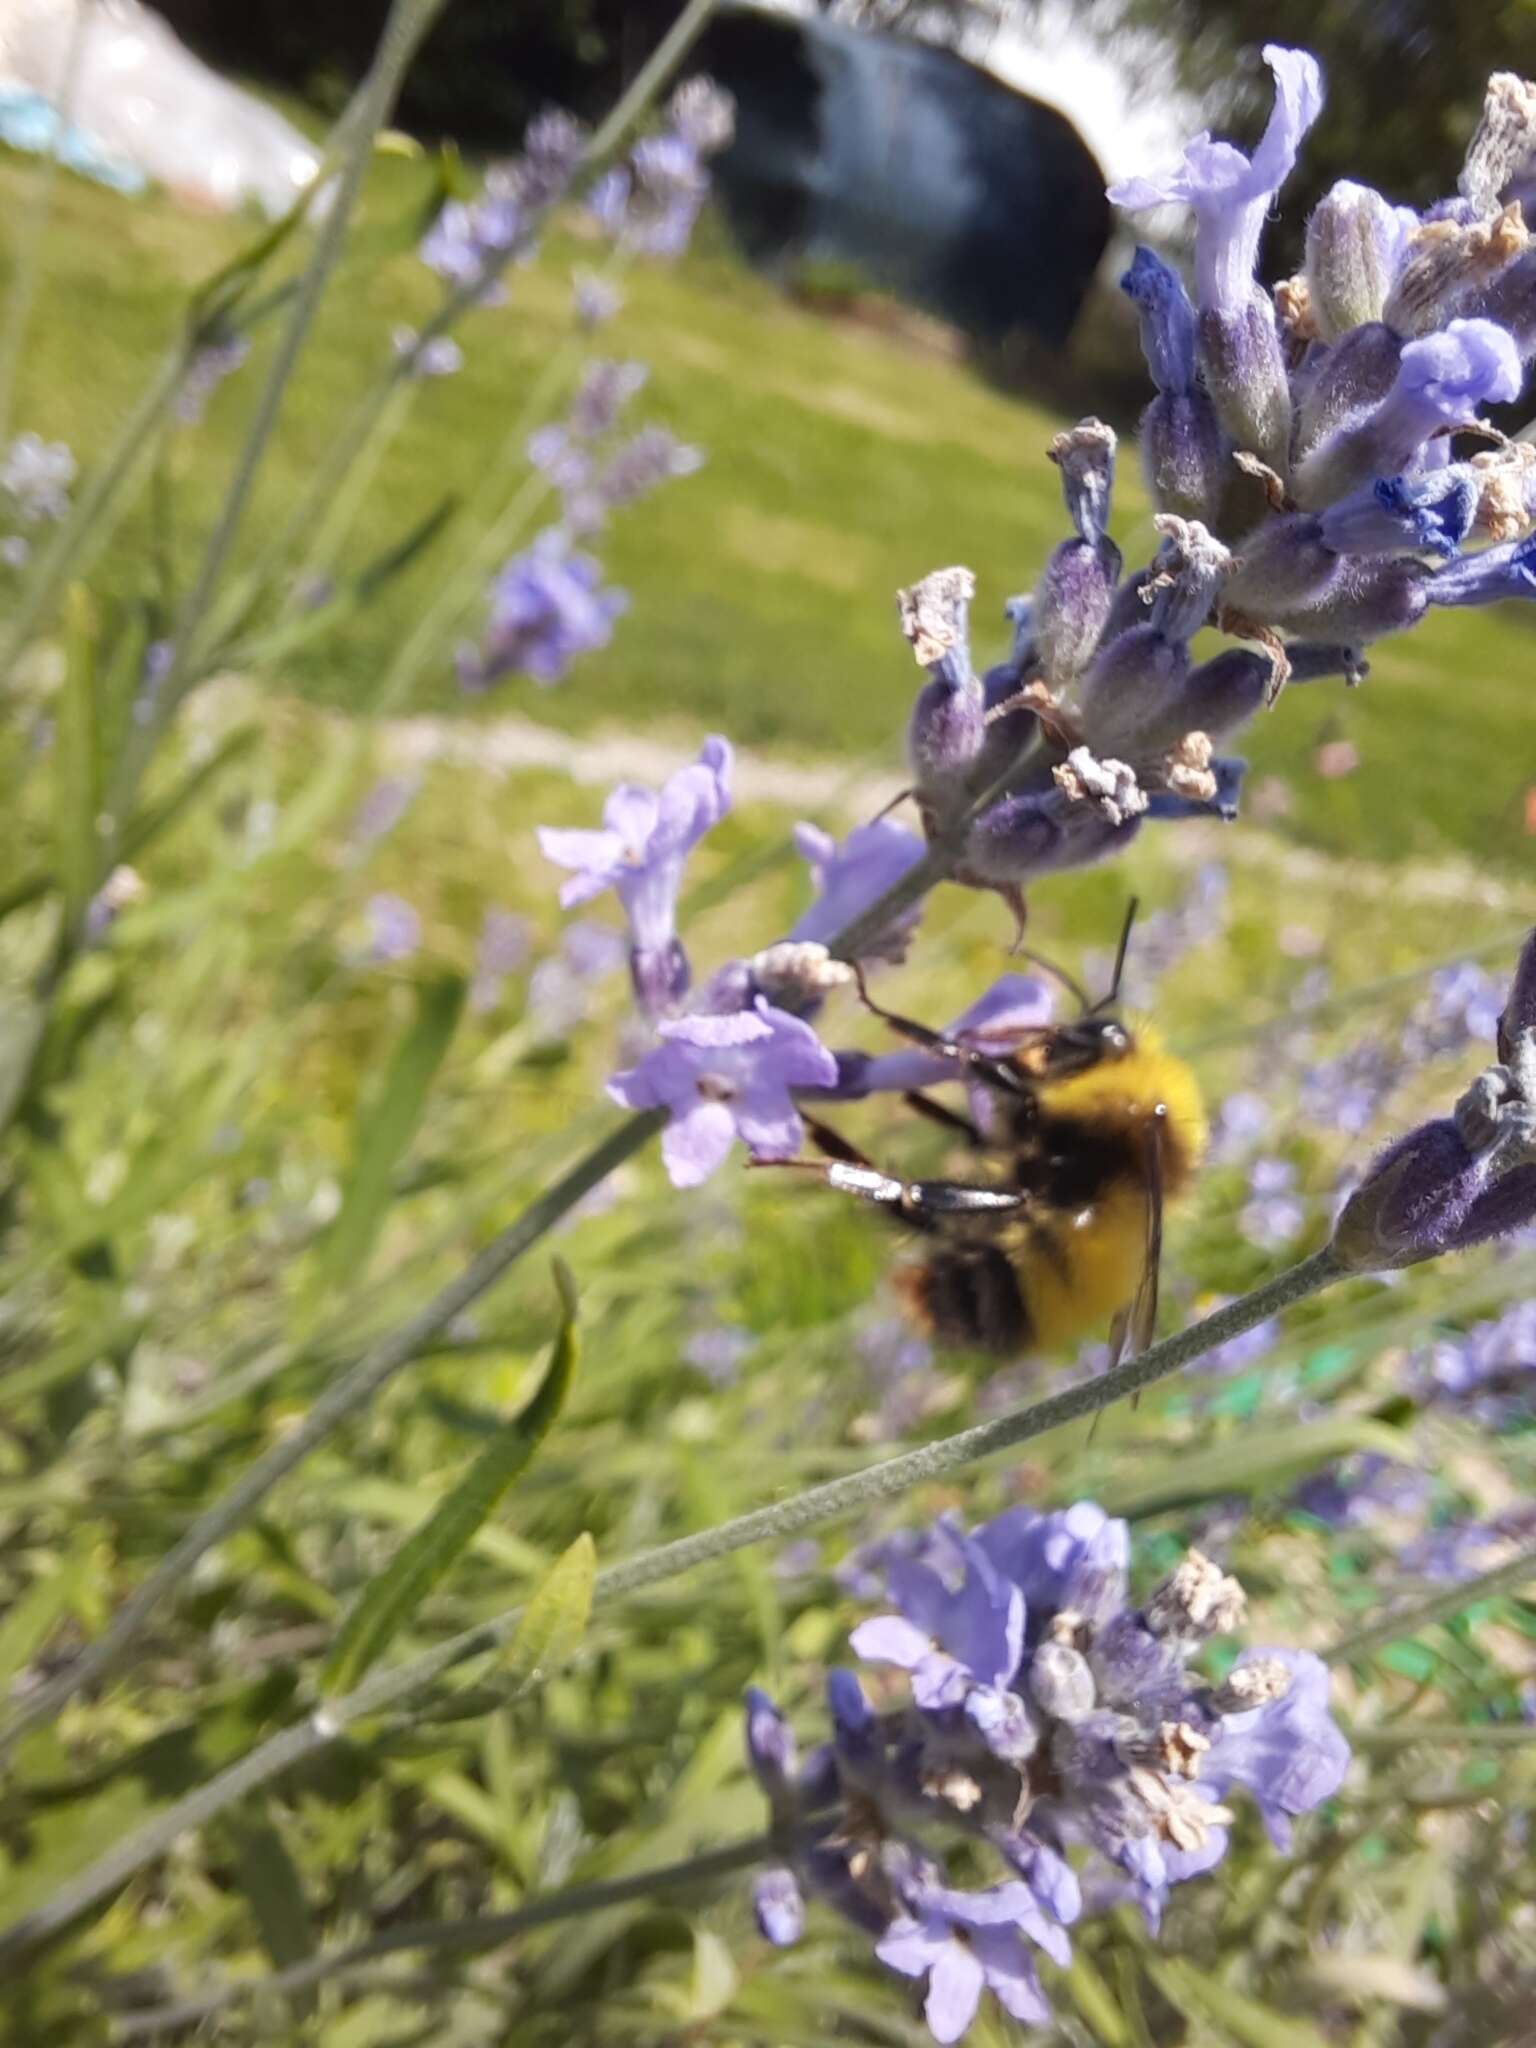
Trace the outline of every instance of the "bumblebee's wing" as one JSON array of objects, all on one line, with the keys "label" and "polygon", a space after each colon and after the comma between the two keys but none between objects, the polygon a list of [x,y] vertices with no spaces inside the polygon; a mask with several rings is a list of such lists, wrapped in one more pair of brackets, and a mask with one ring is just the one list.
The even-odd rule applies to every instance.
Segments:
[{"label": "bumblebee's wing", "polygon": [[1142,1268],[1133,1300],[1115,1316],[1110,1337],[1110,1367],[1147,1350],[1155,1339],[1159,1303],[1160,1273],[1163,1239],[1164,1183],[1163,1159],[1164,1119],[1158,1115],[1148,1125],[1143,1136],[1143,1180],[1146,1208],[1146,1234]]}]

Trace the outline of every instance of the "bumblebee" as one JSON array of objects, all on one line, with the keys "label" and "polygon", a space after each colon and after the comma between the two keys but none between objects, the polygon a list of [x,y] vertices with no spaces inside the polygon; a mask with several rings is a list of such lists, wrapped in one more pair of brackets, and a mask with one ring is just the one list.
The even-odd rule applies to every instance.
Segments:
[{"label": "bumblebee", "polygon": [[1187,1188],[1205,1147],[1206,1121],[1195,1075],[1143,1025],[1133,1029],[1114,1014],[1130,925],[1128,917],[1110,993],[1092,1006],[1059,970],[1082,1004],[1081,1014],[1067,1023],[1015,1032],[1010,1039],[950,1037],[874,1004],[859,981],[865,1004],[897,1034],[948,1063],[972,1089],[973,1119],[917,1090],[902,1098],[913,1111],[947,1128],[975,1166],[965,1178],[911,1181],[888,1175],[822,1121],[806,1119],[810,1138],[831,1163],[799,1162],[838,1190],[885,1207],[922,1241],[922,1256],[897,1270],[896,1286],[912,1319],[940,1342],[1010,1357],[1055,1347],[1108,1324],[1115,1357],[1147,1347],[1155,1330],[1164,1205]]}]

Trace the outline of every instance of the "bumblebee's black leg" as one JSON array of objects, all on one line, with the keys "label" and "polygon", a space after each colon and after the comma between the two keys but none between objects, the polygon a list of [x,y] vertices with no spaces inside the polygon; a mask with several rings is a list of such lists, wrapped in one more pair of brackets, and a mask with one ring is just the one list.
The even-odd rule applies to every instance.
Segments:
[{"label": "bumblebee's black leg", "polygon": [[902,1099],[914,1112],[945,1128],[958,1133],[970,1143],[978,1147],[984,1146],[986,1141],[982,1132],[975,1122],[956,1111],[918,1091],[907,1091]]},{"label": "bumblebee's black leg", "polygon": [[797,1170],[814,1174],[835,1190],[895,1210],[905,1222],[919,1229],[929,1228],[941,1216],[1014,1212],[1028,1204],[1030,1197],[1024,1191],[978,1186],[942,1180],[904,1181],[867,1164],[857,1164],[838,1159],[824,1165],[812,1160],[749,1160],[748,1166],[760,1170],[772,1168]]},{"label": "bumblebee's black leg", "polygon": [[861,965],[854,962],[853,970],[862,1004],[894,1032],[938,1057],[950,1060],[979,1080],[1011,1095],[1027,1095],[1032,1092],[1017,1071],[1006,1061],[994,1058],[962,1044],[912,1019],[884,1008],[870,997]]},{"label": "bumblebee's black leg", "polygon": [[832,1160],[859,1167],[872,1168],[873,1162],[841,1134],[820,1120],[802,1112],[802,1117],[807,1133],[816,1149]]}]

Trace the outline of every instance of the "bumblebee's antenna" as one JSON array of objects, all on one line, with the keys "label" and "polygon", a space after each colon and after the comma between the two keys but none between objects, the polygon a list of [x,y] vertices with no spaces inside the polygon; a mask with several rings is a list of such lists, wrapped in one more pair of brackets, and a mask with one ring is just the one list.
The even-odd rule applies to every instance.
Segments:
[{"label": "bumblebee's antenna", "polygon": [[1128,950],[1131,933],[1139,910],[1139,899],[1132,897],[1128,903],[1117,948],[1110,987],[1105,996],[1092,1006],[1095,1010],[1115,1007],[1118,1001]]},{"label": "bumblebee's antenna", "polygon": [[1094,1006],[1090,1004],[1083,986],[1066,970],[1036,951],[1016,942],[1010,950],[1016,955],[1025,958],[1056,979],[1076,1000],[1082,1013],[1087,1014]]}]

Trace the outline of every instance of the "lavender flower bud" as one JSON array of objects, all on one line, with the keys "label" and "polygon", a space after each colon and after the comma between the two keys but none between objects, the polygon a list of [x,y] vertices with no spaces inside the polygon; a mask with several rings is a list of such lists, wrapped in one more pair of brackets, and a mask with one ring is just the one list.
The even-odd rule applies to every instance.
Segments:
[{"label": "lavender flower bud", "polygon": [[782,1866],[762,1871],[753,1883],[753,1907],[755,1920],[763,1937],[775,1946],[790,1946],[799,1939],[804,1930],[805,1908],[799,1886],[792,1872]]},{"label": "lavender flower bud", "polygon": [[1396,378],[1403,346],[1401,337],[1382,323],[1369,323],[1346,334],[1326,354],[1316,374],[1308,379],[1298,398],[1296,448],[1298,460],[1304,459],[1319,443],[1345,423],[1373,409],[1386,397]]},{"label": "lavender flower bud", "polygon": [[1030,1662],[1027,1679],[1031,1698],[1043,1713],[1056,1720],[1071,1722],[1080,1720],[1094,1709],[1097,1701],[1095,1682],[1088,1662],[1080,1652],[1065,1644],[1047,1641],[1037,1648]]},{"label": "lavender flower bud", "polygon": [[1068,686],[1091,660],[1108,617],[1120,567],[1120,552],[1108,539],[1093,544],[1081,539],[1061,543],[1049,558],[1036,591],[1032,616],[1034,644],[1045,677],[1057,688]]},{"label": "lavender flower bud", "polygon": [[1354,642],[1366,642],[1409,629],[1423,616],[1428,600],[1429,575],[1417,562],[1406,558],[1371,556],[1343,559],[1339,574],[1314,603],[1275,610],[1270,621],[1286,630]]},{"label": "lavender flower bud", "polygon": [[1193,1644],[1215,1634],[1229,1633],[1241,1624],[1246,1611],[1246,1597],[1240,1584],[1197,1550],[1191,1549],[1165,1581],[1153,1593],[1146,1608],[1146,1624],[1154,1636]]},{"label": "lavender flower bud", "polygon": [[975,821],[967,838],[962,877],[974,885],[1008,887],[1040,874],[1091,864],[1122,850],[1139,828],[1139,816],[1122,814],[1117,822],[1089,803],[1077,802],[1058,787],[1044,793],[1028,793],[1002,799]]},{"label": "lavender flower bud", "polygon": [[1149,492],[1160,511],[1214,525],[1232,473],[1230,444],[1217,418],[1211,399],[1202,386],[1185,393],[1161,392],[1144,411],[1138,428],[1143,466]]},{"label": "lavender flower bud", "polygon": [[1120,287],[1138,308],[1142,349],[1151,375],[1160,394],[1189,394],[1195,387],[1196,314],[1178,274],[1146,247],[1137,247],[1129,270],[1120,278]]},{"label": "lavender flower bud", "polygon": [[1306,242],[1306,277],[1312,316],[1322,340],[1333,342],[1365,323],[1378,321],[1400,265],[1407,236],[1417,225],[1417,218],[1407,208],[1394,208],[1375,189],[1342,179],[1325,195],[1308,222]]},{"label": "lavender flower bud", "polygon": [[1325,542],[1321,520],[1305,513],[1269,520],[1240,544],[1223,592],[1224,601],[1243,615],[1264,622],[1320,601],[1339,572],[1339,553]]},{"label": "lavender flower bud", "polygon": [[1520,356],[1528,359],[1536,350],[1536,248],[1526,248],[1469,297],[1463,309],[1466,313],[1495,321],[1512,336]]},{"label": "lavender flower bud", "polygon": [[1217,415],[1238,448],[1256,455],[1282,477],[1288,473],[1292,427],[1292,408],[1288,381],[1272,301],[1257,285],[1239,310],[1230,313],[1207,306],[1198,317],[1201,361]]},{"label": "lavender flower bud", "polygon": [[986,738],[984,690],[971,668],[968,640],[968,609],[975,587],[974,574],[963,566],[936,571],[897,595],[901,626],[919,663],[931,670],[932,680],[919,694],[909,727],[908,748],[918,800],[941,819],[963,804],[968,794],[971,774]]},{"label": "lavender flower bud", "polygon": [[1106,536],[1111,507],[1116,443],[1114,430],[1093,416],[1080,421],[1075,427],[1054,436],[1048,456],[1062,471],[1063,492],[1068,514],[1080,539],[1094,546]]},{"label": "lavender flower bud", "polygon": [[1457,188],[1480,215],[1496,213],[1502,193],[1536,154],[1536,87],[1511,72],[1497,72],[1489,78],[1481,119],[1469,143]]},{"label": "lavender flower bud", "polygon": [[1504,1008],[1497,1024],[1497,1050],[1500,1061],[1508,1064],[1514,1060],[1516,1042],[1522,1035],[1536,1030],[1536,928],[1532,929],[1522,949]]},{"label": "lavender flower bud", "polygon": [[1453,314],[1488,314],[1486,302],[1499,280],[1530,244],[1519,206],[1510,205],[1490,221],[1446,219],[1428,221],[1414,231],[1406,246],[1400,272],[1382,315],[1396,331],[1406,336],[1424,336],[1445,325]]}]

